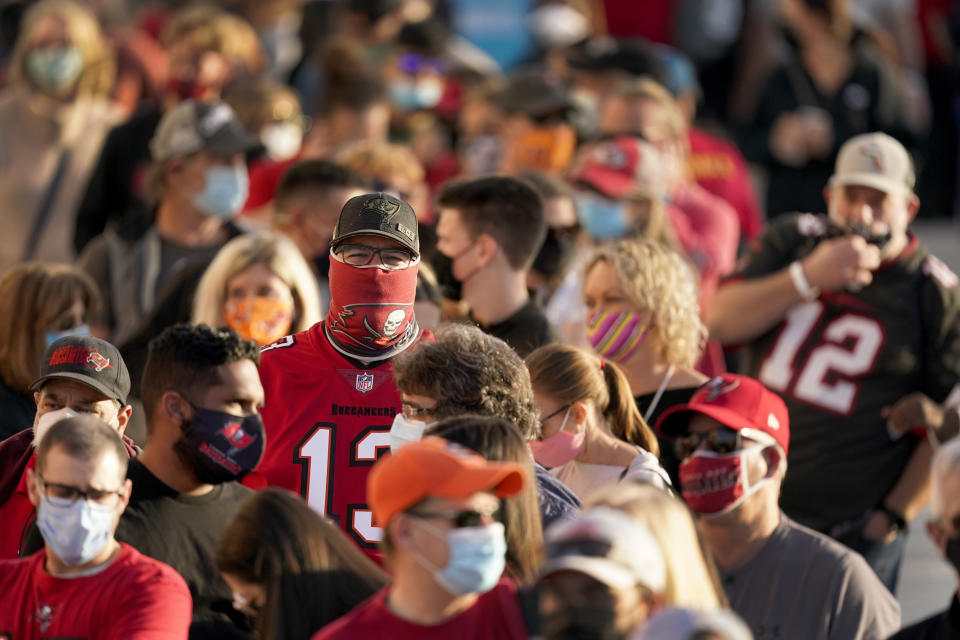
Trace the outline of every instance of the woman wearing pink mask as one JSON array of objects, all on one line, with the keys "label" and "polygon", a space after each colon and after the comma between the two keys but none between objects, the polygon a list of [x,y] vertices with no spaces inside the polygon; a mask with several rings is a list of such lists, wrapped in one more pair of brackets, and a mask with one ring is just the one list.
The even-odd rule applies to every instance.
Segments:
[{"label": "woman wearing pink mask", "polygon": [[541,418],[542,438],[529,443],[534,458],[565,484],[583,501],[598,490],[624,480],[638,480],[663,488],[671,487],[670,479],[657,461],[659,446],[655,436],[637,409],[624,373],[613,363],[570,345],[553,344],[536,349],[526,360]]},{"label": "woman wearing pink mask", "polygon": [[227,326],[245,338],[266,345],[286,335],[308,328],[320,320],[317,283],[299,250],[285,237],[273,231],[240,236],[229,242],[219,251],[199,282],[195,296],[191,321],[216,327]]}]

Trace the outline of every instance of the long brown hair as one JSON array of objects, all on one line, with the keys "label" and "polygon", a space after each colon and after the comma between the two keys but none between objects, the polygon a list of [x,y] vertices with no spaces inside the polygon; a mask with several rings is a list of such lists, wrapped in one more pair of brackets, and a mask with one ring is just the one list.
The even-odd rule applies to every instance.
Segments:
[{"label": "long brown hair", "polygon": [[94,281],[80,269],[69,265],[26,262],[13,265],[0,276],[0,298],[7,306],[7,313],[0,314],[0,376],[5,384],[18,392],[26,394],[29,386],[40,374],[42,356],[46,347],[44,335],[54,321],[80,299],[88,314],[100,305],[100,294]]},{"label": "long brown hair", "polygon": [[550,396],[562,404],[591,399],[609,425],[612,434],[623,440],[637,445],[659,457],[658,441],[638,410],[625,374],[617,365],[577,347],[561,344],[552,344],[538,348],[525,359],[534,389]]},{"label": "long brown hair", "polygon": [[527,481],[521,492],[504,500],[504,523],[507,545],[506,562],[508,575],[520,584],[534,579],[541,562],[543,546],[542,525],[537,499],[536,486],[530,453],[520,432],[514,425],[500,418],[475,415],[465,415],[443,420],[431,426],[427,433],[441,437],[474,450],[488,461],[521,463],[527,471]]},{"label": "long brown hair", "polygon": [[345,614],[386,584],[389,577],[368,558],[332,524],[315,512],[296,494],[283,489],[269,488],[254,494],[245,500],[223,532],[216,551],[215,560],[218,571],[236,576],[242,581],[265,586],[266,603],[256,623],[257,636],[261,640],[291,640],[309,637],[322,627]]}]

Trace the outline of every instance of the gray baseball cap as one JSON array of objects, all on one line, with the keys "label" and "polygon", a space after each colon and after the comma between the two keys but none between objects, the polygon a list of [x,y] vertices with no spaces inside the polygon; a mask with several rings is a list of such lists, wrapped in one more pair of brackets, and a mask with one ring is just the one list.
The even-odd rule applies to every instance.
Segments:
[{"label": "gray baseball cap", "polygon": [[150,143],[150,149],[153,160],[157,162],[163,162],[173,157],[187,155],[202,151],[206,151],[219,156],[228,156],[253,150],[260,146],[258,139],[245,130],[238,120],[230,106],[223,102],[205,102],[186,100],[164,115],[159,124]]}]

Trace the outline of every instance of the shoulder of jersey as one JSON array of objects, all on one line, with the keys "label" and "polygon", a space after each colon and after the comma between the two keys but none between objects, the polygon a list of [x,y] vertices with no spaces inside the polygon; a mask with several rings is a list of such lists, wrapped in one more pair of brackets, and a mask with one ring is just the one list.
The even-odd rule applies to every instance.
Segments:
[{"label": "shoulder of jersey", "polygon": [[937,282],[943,289],[954,289],[960,282],[957,275],[948,266],[935,256],[931,254],[926,256],[921,266],[922,273]]}]

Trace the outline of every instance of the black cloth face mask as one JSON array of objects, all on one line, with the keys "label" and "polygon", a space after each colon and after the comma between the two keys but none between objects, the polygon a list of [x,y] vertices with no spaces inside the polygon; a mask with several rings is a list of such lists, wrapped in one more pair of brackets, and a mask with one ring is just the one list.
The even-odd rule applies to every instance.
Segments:
[{"label": "black cloth face mask", "polygon": [[265,441],[265,431],[261,417],[257,414],[238,416],[215,410],[195,408],[194,418],[182,424],[182,436],[174,446],[175,451],[184,463],[193,469],[198,481],[208,484],[219,484],[241,479],[256,468],[263,456]]}]

